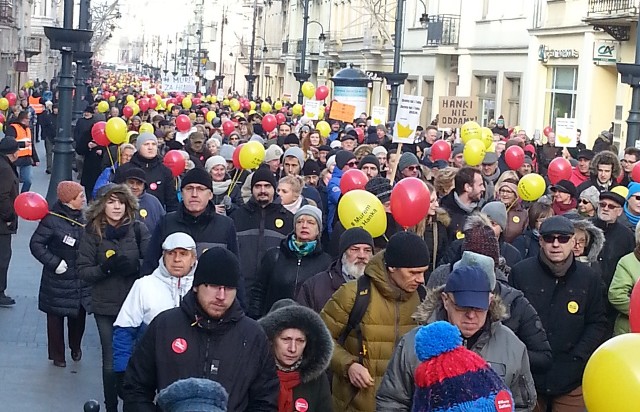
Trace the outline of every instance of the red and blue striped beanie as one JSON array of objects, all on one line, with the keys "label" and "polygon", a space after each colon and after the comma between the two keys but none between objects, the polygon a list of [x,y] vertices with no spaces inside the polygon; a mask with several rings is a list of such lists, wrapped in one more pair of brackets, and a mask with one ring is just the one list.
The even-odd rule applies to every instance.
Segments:
[{"label": "red and blue striped beanie", "polygon": [[421,327],[416,334],[415,343],[416,354],[421,363],[415,371],[415,388],[412,411],[417,412],[511,412],[515,410],[512,396],[508,388],[502,380],[480,356],[462,346],[462,337],[457,327],[445,321],[440,321]]}]

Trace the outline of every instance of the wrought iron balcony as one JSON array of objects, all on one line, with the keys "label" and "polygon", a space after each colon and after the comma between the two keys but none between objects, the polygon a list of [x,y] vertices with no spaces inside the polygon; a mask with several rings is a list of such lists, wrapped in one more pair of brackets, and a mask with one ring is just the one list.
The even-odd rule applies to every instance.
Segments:
[{"label": "wrought iron balcony", "polygon": [[588,3],[587,17],[584,19],[585,23],[593,25],[595,29],[603,30],[619,41],[624,41],[629,40],[630,34],[630,27],[637,22],[640,4],[640,0],[589,0]]},{"label": "wrought iron balcony", "polygon": [[600,14],[612,16],[619,15],[638,15],[639,0],[589,0],[588,5],[588,15],[596,14]]},{"label": "wrought iron balcony", "polygon": [[449,46],[458,44],[460,25],[460,15],[451,15],[443,14],[441,15],[432,15],[428,16],[427,37],[427,41],[426,46]]}]

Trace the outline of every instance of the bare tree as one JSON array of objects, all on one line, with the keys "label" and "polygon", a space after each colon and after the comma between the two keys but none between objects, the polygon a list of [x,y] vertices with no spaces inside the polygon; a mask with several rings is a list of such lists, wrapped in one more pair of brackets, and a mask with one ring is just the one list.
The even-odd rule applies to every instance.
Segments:
[{"label": "bare tree", "polygon": [[92,51],[97,54],[100,53],[101,50],[111,38],[113,32],[118,26],[118,21],[122,16],[119,10],[119,0],[103,0],[98,2],[94,2],[90,10],[91,20],[91,24],[90,26],[94,33],[91,41]]},{"label": "bare tree", "polygon": [[362,25],[364,29],[373,35],[377,34],[379,38],[392,44],[393,42],[391,26],[392,28],[395,21],[395,11],[398,0],[363,0],[353,3],[349,2],[353,10],[357,11],[358,17],[350,24],[355,25]]}]

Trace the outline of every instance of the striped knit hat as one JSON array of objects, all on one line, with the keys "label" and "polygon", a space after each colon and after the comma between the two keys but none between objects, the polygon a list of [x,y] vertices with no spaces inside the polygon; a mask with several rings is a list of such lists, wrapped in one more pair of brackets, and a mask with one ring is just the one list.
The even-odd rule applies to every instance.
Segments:
[{"label": "striped knit hat", "polygon": [[445,321],[439,321],[420,328],[415,336],[415,348],[418,359],[422,362],[415,371],[415,383],[416,389],[414,394],[412,412],[438,411],[463,412],[510,412],[514,411],[514,402],[510,392],[502,380],[480,356],[462,346],[462,337],[457,327]]}]

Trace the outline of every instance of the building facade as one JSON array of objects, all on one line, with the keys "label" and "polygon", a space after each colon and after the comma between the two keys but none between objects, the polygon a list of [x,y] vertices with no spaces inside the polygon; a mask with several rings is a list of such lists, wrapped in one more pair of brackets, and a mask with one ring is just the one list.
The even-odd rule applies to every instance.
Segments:
[{"label": "building facade", "polygon": [[60,53],[56,50],[50,49],[50,44],[44,33],[44,26],[61,26],[61,7],[62,3],[51,0],[33,0],[32,6],[31,25],[31,34],[27,37],[25,46],[27,51],[31,56],[29,59],[29,79],[51,82],[50,81],[57,76],[61,66]]}]

